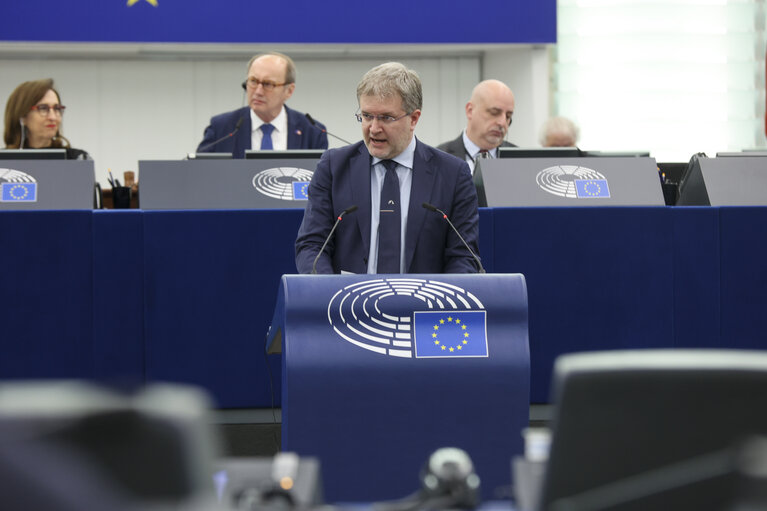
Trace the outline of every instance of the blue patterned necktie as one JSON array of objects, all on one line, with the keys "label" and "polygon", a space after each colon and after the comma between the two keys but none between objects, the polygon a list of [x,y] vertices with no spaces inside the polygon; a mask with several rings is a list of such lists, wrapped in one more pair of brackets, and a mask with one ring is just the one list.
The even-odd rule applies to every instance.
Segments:
[{"label": "blue patterned necktie", "polygon": [[274,129],[274,126],[268,123],[264,123],[260,128],[263,134],[261,144],[261,150],[273,150],[273,145],[271,135]]},{"label": "blue patterned necktie", "polygon": [[398,177],[395,170],[398,164],[392,160],[383,160],[382,163],[386,169],[386,173],[381,191],[378,239],[378,250],[377,273],[394,274],[400,273],[401,231],[400,192]]}]

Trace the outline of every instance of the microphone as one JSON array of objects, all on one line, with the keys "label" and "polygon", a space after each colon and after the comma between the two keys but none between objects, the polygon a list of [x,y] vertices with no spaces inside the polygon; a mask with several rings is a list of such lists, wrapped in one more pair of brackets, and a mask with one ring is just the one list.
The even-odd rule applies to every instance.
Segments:
[{"label": "microphone", "polygon": [[310,123],[314,126],[321,130],[325,134],[337,139],[342,142],[350,146],[351,142],[345,140],[329,132],[324,128],[320,127],[317,123],[308,112],[307,114],[306,112],[305,116]]},{"label": "microphone", "polygon": [[228,138],[233,137],[239,130],[241,126],[244,121],[244,117],[240,117],[237,122],[233,131],[226,135],[210,143],[205,145],[200,148],[198,148],[196,152],[203,152]]},{"label": "microphone", "polygon": [[313,262],[312,270],[311,274],[317,274],[316,267],[318,260],[320,256],[323,252],[327,244],[331,238],[338,225],[341,221],[344,215],[356,211],[359,207],[356,205],[352,205],[340,213],[335,222],[331,230],[316,257]]},{"label": "microphone", "polygon": [[445,213],[431,204],[426,202],[421,205],[428,210],[440,213],[456,234],[462,242],[466,248],[472,256],[477,264],[479,269],[479,273],[486,273],[486,272],[482,265],[480,260],[467,243]]},{"label": "microphone", "polygon": [[19,149],[24,149],[25,139],[25,123],[23,119],[19,119],[19,122],[21,126],[21,139]]}]

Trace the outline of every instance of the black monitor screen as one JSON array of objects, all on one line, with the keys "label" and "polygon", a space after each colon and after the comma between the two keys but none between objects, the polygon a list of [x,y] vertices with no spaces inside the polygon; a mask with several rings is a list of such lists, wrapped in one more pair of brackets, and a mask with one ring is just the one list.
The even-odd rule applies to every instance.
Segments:
[{"label": "black monitor screen", "polygon": [[0,150],[0,160],[66,160],[66,150],[62,148],[60,149],[4,149]]},{"label": "black monitor screen", "polygon": [[228,159],[232,159],[233,156],[232,153],[220,153],[189,153],[185,159],[192,160],[209,160]]},{"label": "black monitor screen", "polygon": [[595,157],[650,157],[650,151],[584,151],[584,156]]},{"label": "black monitor screen", "polygon": [[319,149],[308,149],[304,150],[245,150],[245,159],[319,159],[325,150]]},{"label": "black monitor screen", "polygon": [[498,158],[541,158],[564,157],[578,157],[583,154],[577,147],[557,147],[535,148],[509,147],[498,147]]},{"label": "black monitor screen", "polygon": [[569,158],[581,156],[581,150],[576,147],[498,147],[498,158]]}]

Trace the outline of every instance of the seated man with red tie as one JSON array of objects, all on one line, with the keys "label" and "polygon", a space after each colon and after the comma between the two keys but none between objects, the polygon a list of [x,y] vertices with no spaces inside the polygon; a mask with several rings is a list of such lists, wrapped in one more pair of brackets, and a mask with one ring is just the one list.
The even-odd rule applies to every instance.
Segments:
[{"label": "seated man with red tie", "polygon": [[328,143],[325,127],[320,123],[311,123],[305,114],[288,108],[285,103],[292,95],[295,89],[296,67],[291,58],[284,54],[273,52],[254,56],[249,63],[247,77],[242,86],[246,92],[249,106],[214,116],[205,131],[203,139],[196,152],[217,152],[232,153],[234,158],[243,158],[245,150],[254,149],[273,150],[298,149],[327,149]]},{"label": "seated man with red tie", "polygon": [[481,82],[474,88],[470,99],[465,108],[467,123],[466,129],[454,140],[440,144],[437,148],[467,161],[473,174],[476,160],[480,158],[496,158],[498,146],[517,147],[504,140],[511,124],[515,105],[514,94],[503,82],[496,80],[486,80]]},{"label": "seated man with red tie", "polygon": [[416,73],[399,63],[391,62],[375,67],[366,73],[357,87],[359,110],[356,116],[362,127],[363,141],[340,148],[326,151],[318,163],[308,190],[309,199],[296,241],[296,265],[300,273],[407,273],[476,273],[479,268],[471,253],[440,213],[423,207],[425,203],[444,212],[474,252],[478,253],[478,214],[477,197],[467,164],[416,139],[414,131],[421,114],[422,90],[420,79]]}]

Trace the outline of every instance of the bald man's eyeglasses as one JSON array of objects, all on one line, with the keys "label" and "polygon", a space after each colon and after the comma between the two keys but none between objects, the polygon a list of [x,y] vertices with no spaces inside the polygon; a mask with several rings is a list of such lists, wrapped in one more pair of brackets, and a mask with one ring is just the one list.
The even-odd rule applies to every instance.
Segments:
[{"label": "bald man's eyeglasses", "polygon": [[287,82],[283,83],[277,83],[269,81],[262,81],[255,78],[248,78],[245,82],[246,87],[253,90],[257,89],[260,84],[265,91],[272,91],[277,87],[287,85]]}]

